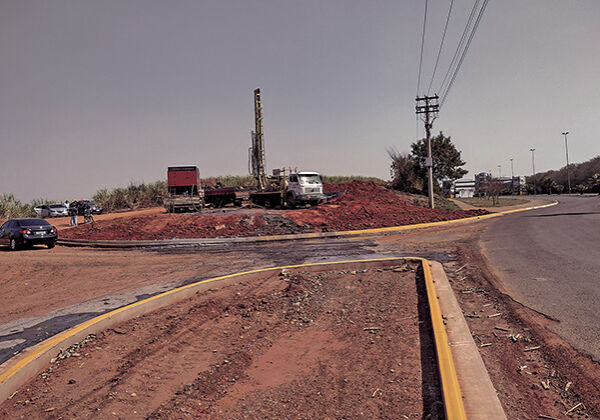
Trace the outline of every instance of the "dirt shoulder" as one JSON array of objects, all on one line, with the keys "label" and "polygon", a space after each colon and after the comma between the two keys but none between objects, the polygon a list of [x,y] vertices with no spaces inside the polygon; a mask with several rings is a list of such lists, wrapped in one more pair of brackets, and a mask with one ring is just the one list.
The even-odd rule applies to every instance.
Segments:
[{"label": "dirt shoulder", "polygon": [[462,309],[506,411],[510,418],[532,418],[542,415],[538,418],[597,418],[600,414],[600,367],[589,358],[578,353],[567,343],[547,328],[554,321],[530,309],[519,304],[503,293],[502,288],[476,243],[464,243],[457,248],[457,261],[445,266]]},{"label": "dirt shoulder", "polygon": [[100,251],[87,248],[71,248],[59,247],[49,250],[39,247],[28,250],[22,250],[15,253],[0,248],[0,285],[2,292],[0,299],[0,324],[19,319],[39,316],[60,308],[98,298],[152,286],[189,281],[215,273],[222,274],[225,268],[235,271],[257,266],[258,261],[251,252],[245,255],[217,254],[209,253],[200,257],[174,253],[151,253],[137,250],[127,251]]},{"label": "dirt shoulder", "polygon": [[557,419],[580,418],[600,418],[600,365],[584,355],[579,354],[573,347],[548,328],[554,321],[537,312],[518,303],[505,294],[501,283],[482,252],[478,241],[479,233],[490,220],[469,226],[455,226],[389,235],[379,241],[387,249],[410,249],[441,261],[459,302],[508,418],[517,419],[553,418]]},{"label": "dirt shoulder", "polygon": [[316,273],[295,272],[213,291],[125,323],[89,339],[82,345],[64,352],[49,368],[0,406],[0,413],[7,418],[60,418],[64,417],[93,418],[115,416],[121,418],[279,418],[443,418],[440,390],[422,276],[416,263],[408,263],[396,268]]}]

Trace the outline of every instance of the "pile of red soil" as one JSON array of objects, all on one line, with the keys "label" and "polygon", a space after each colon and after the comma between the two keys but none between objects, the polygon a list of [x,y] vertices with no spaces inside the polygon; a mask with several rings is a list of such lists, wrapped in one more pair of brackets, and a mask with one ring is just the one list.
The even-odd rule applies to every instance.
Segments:
[{"label": "pile of red soil", "polygon": [[96,222],[94,226],[87,224],[59,232],[60,239],[124,240],[144,240],[205,238],[273,235],[303,232],[310,232],[309,228],[299,226],[293,222],[280,216],[278,221],[266,222],[261,215],[226,215],[181,214],[164,214],[159,214],[130,217],[123,217],[110,220]]},{"label": "pile of red soil", "polygon": [[327,205],[300,210],[286,212],[286,216],[300,225],[309,225],[316,231],[332,231],[362,229],[376,228],[443,221],[476,216],[487,214],[487,210],[458,210],[430,209],[410,204],[396,191],[387,188],[373,182],[354,181],[338,185],[328,185],[326,189],[333,189],[341,194]]},{"label": "pile of red soil", "polygon": [[325,204],[311,208],[292,210],[266,211],[261,209],[254,211],[242,210],[232,215],[211,215],[207,213],[191,214],[155,214],[120,218],[96,222],[94,226],[86,225],[60,232],[60,237],[67,239],[118,240],[145,240],[183,238],[201,238],[255,236],[328,231],[336,231],[385,227],[441,221],[476,216],[488,213],[484,210],[456,210],[430,209],[410,204],[397,192],[372,182],[355,181],[338,185],[326,185],[326,191],[337,191],[339,195]]}]

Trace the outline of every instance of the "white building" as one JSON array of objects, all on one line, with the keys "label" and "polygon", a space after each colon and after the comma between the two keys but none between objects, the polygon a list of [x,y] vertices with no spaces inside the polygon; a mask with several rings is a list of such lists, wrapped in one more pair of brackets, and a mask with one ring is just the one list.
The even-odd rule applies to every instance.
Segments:
[{"label": "white building", "polygon": [[462,198],[470,198],[474,197],[476,186],[475,180],[471,179],[459,179],[454,182],[453,191],[455,197]]}]

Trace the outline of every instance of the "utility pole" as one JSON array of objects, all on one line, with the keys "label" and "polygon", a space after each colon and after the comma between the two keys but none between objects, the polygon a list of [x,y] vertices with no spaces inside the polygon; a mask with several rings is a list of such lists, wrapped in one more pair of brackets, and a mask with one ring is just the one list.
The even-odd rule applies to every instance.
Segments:
[{"label": "utility pole", "polygon": [[511,168],[511,182],[512,194],[514,195],[515,190],[514,185],[514,173],[513,162],[513,158],[510,158]]},{"label": "utility pole", "polygon": [[426,137],[428,154],[425,163],[428,168],[428,185],[429,207],[433,209],[434,207],[433,184],[433,166],[431,140],[431,129],[433,125],[433,121],[437,118],[439,111],[439,98],[437,94],[433,96],[416,97],[416,115],[424,114],[424,119],[422,116],[421,118],[425,125]]},{"label": "utility pole", "polygon": [[537,192],[535,178],[535,171],[534,154],[535,148],[531,148],[530,150],[532,154],[532,176],[534,187],[534,195]]},{"label": "utility pole", "polygon": [[568,149],[568,145],[567,136],[570,132],[566,131],[561,134],[565,137],[566,162],[566,166],[568,182],[568,193],[571,194],[571,190],[570,173],[569,166]]}]

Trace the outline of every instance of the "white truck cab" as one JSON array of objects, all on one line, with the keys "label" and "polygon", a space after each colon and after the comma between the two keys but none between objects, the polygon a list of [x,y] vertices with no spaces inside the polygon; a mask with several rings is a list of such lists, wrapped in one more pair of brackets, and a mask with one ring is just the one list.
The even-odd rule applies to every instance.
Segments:
[{"label": "white truck cab", "polygon": [[288,206],[293,207],[298,204],[306,204],[315,205],[325,201],[326,197],[323,192],[323,186],[320,174],[316,172],[294,172],[289,175],[287,189],[285,196],[285,201]]}]

